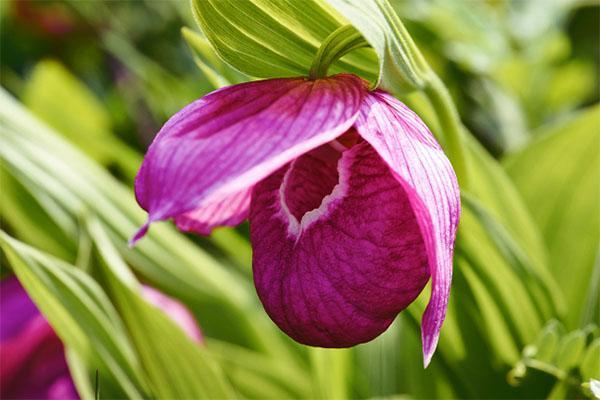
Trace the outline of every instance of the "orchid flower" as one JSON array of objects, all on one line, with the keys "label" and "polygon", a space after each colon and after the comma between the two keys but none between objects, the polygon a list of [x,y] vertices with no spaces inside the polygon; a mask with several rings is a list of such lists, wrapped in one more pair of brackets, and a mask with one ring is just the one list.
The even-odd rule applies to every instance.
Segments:
[{"label": "orchid flower", "polygon": [[[58,399],[63,400],[79,398],[70,375],[64,352],[64,348],[61,341],[27,294],[15,276],[0,281],[0,399]],[[201,332],[191,313],[179,302],[148,286],[142,286],[142,295],[146,300],[163,311],[192,339],[197,342],[203,342]]]},{"label": "orchid flower", "polygon": [[253,274],[257,293],[271,319],[294,340],[307,345],[327,347],[348,347],[371,340],[386,330],[398,313],[416,299],[431,277],[431,296],[422,321],[422,337],[425,366],[429,363],[435,349],[446,311],[451,281],[453,248],[460,211],[459,189],[452,166],[423,121],[403,103],[382,90],[369,91],[367,83],[355,75],[341,74],[320,79],[296,78],[272,79],[240,84],[217,90],[183,108],[164,125],[150,146],[134,183],[138,202],[148,213],[148,219],[131,241],[140,240],[152,222],[172,218],[179,229],[206,235],[216,226],[234,226],[249,218],[253,258]]}]

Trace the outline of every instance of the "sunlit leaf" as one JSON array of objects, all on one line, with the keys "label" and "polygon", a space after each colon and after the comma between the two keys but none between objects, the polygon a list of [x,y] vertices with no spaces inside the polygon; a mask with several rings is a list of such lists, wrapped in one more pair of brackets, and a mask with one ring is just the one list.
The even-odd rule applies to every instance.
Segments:
[{"label": "sunlit leaf", "polygon": [[586,314],[584,307],[590,295],[593,303],[598,301],[598,289],[591,278],[597,255],[600,238],[600,215],[599,202],[600,162],[598,126],[600,119],[600,107],[596,106],[565,122],[550,126],[536,135],[540,138],[520,151],[508,157],[505,161],[506,168],[522,195],[542,233],[550,254],[549,264],[569,306],[569,312],[566,316],[567,326],[572,328],[591,321],[592,315]]},{"label": "sunlit leaf", "polygon": [[140,373],[137,357],[129,341],[120,318],[105,294],[95,281],[77,268],[16,241],[0,230],[0,245],[14,271],[28,293],[62,340],[71,350],[76,352],[84,359],[98,363],[96,367],[104,371],[104,375],[109,376],[121,391],[131,398],[142,398],[145,391],[145,384]]},{"label": "sunlit leaf", "polygon": [[422,58],[415,44],[409,35],[404,34],[406,30],[395,11],[391,6],[388,0],[363,1],[359,0],[326,0],[330,5],[351,22],[369,43],[377,55],[379,62],[379,77],[377,84],[381,83],[383,88],[394,93],[402,93],[421,88],[425,85],[429,68]]},{"label": "sunlit leaf", "polygon": [[91,219],[88,226],[98,252],[101,264],[112,295],[131,335],[132,341],[140,357],[140,362],[148,377],[149,386],[157,398],[228,398],[232,396],[232,392],[221,371],[205,350],[195,343],[165,314],[154,306],[146,302],[141,296],[140,285],[121,257],[98,221]]},{"label": "sunlit leaf", "polygon": [[117,164],[128,178],[133,179],[141,159],[137,153],[111,134],[110,118],[104,107],[90,90],[57,61],[46,60],[38,63],[35,67],[24,88],[23,103],[35,114],[96,160],[105,165],[112,163]]},{"label": "sunlit leaf", "polygon": [[[193,0],[192,6],[199,25],[219,56],[235,68],[251,76],[266,78],[289,76],[307,76],[314,57],[322,41],[332,32],[347,22],[329,6],[317,0],[311,0],[300,2],[294,1],[238,0]],[[355,73],[371,81],[376,81],[377,71],[377,61],[371,49],[362,49],[345,56],[330,68],[330,73],[343,72]]]}]

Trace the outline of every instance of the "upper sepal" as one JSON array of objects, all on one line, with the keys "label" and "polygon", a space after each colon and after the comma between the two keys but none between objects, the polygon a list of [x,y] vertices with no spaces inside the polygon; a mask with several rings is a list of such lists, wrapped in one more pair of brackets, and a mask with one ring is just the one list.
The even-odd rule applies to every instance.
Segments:
[{"label": "upper sepal", "polygon": [[[145,234],[148,223],[180,216],[207,207],[212,207],[229,197],[248,190],[255,184],[291,160],[308,151],[341,135],[353,124],[366,91],[365,81],[353,75],[339,75],[323,79],[311,80],[300,78],[263,80],[236,85],[218,90],[192,103],[173,116],[163,127],[149,148],[135,182],[136,197],[140,205],[149,212],[148,221],[134,237],[133,242]],[[240,201],[240,207],[219,207],[220,214],[212,220],[198,220],[198,212],[194,217],[202,226],[202,230],[208,230],[221,221],[231,221],[240,216],[245,217],[246,210],[241,208],[247,201]]]}]

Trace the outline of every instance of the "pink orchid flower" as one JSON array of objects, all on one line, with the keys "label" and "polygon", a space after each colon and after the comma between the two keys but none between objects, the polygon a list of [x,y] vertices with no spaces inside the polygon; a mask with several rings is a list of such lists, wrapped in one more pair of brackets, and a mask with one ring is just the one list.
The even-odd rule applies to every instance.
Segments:
[{"label": "pink orchid flower", "polygon": [[[47,399],[66,400],[79,398],[72,380],[65,357],[63,344],[15,277],[10,277],[0,281],[0,399]],[[203,342],[201,332],[193,316],[181,303],[148,286],[142,286],[142,295],[149,302],[163,311],[192,339],[197,342]]]},{"label": "pink orchid flower", "polygon": [[427,366],[436,347],[447,306],[451,281],[453,248],[460,211],[459,189],[452,166],[425,124],[401,102],[381,90],[368,91],[366,82],[354,75],[342,74],[321,79],[293,78],[256,81],[219,89],[185,107],[166,123],[151,144],[135,182],[136,199],[149,214],[147,222],[132,239],[132,244],[145,234],[151,222],[173,218],[179,229],[208,235],[214,226],[234,226],[249,217],[253,257],[253,273],[257,292],[269,316],[285,332],[300,343],[325,347],[346,347],[369,341],[385,331],[397,314],[414,301],[432,276],[431,297],[422,321],[423,358]]}]

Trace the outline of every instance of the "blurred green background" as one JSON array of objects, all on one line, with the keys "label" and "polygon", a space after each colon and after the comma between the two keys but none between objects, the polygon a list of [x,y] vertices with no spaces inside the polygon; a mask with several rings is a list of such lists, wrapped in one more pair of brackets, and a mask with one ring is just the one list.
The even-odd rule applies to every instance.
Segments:
[{"label": "blurred green background", "polygon": [[[189,102],[222,85],[250,79],[221,61],[198,31],[188,1],[1,1],[1,45],[1,204],[2,230],[43,253],[5,237],[3,242],[2,274],[15,270],[37,303],[54,304],[43,311],[69,349],[79,355],[72,368],[82,371],[77,387],[83,395],[95,368],[99,367],[104,397],[168,397],[329,398],[577,398],[590,396],[589,378],[600,378],[599,299],[600,284],[599,231],[599,135],[600,4],[596,1],[402,0],[391,3],[431,65],[449,88],[466,127],[472,134],[468,140],[477,189],[463,200],[463,214],[455,259],[455,276],[449,316],[442,331],[439,348],[428,370],[422,368],[419,323],[427,293],[398,318],[390,330],[373,342],[345,350],[307,348],[291,341],[269,320],[259,304],[251,282],[251,251],[247,238],[247,223],[236,229],[219,229],[208,238],[178,233],[167,223],[158,224],[134,251],[126,248],[126,241],[143,220],[132,193],[132,182],[148,145],[165,120]],[[191,343],[171,332],[175,327],[137,309],[135,289],[121,297],[117,294],[126,280],[119,271],[131,269],[140,281],[149,282],[184,302],[195,314],[208,340],[203,348],[190,350]],[[76,322],[84,317],[98,319],[89,302],[111,312],[103,336]],[[67,279],[67,290],[104,291],[107,298],[83,300],[56,295]],[[416,94],[402,99],[419,111],[423,104]],[[100,348],[106,348],[123,370],[120,375]]]}]

